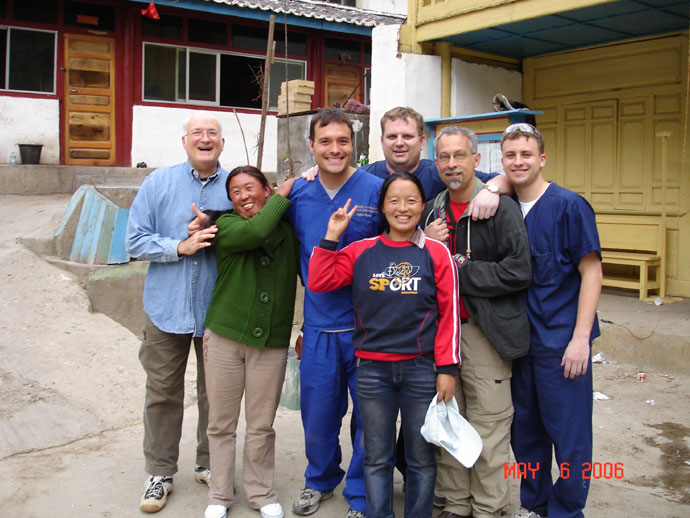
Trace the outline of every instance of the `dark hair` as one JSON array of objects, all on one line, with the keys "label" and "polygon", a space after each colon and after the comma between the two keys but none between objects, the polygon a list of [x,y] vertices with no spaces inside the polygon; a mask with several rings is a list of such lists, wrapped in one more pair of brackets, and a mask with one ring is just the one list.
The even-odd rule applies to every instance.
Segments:
[{"label": "dark hair", "polygon": [[396,172],[389,175],[383,183],[381,189],[377,207],[380,217],[379,229],[389,230],[389,226],[385,217],[383,214],[383,208],[385,197],[390,186],[395,180],[405,180],[413,182],[420,192],[423,205],[427,201],[423,186],[421,182],[417,176],[408,172]]},{"label": "dark hair", "polygon": [[332,108],[323,108],[311,119],[309,131],[309,140],[314,141],[316,124],[318,124],[322,127],[326,126],[332,123],[346,123],[350,131],[350,137],[354,144],[354,131],[352,122],[348,115],[340,109]]},{"label": "dark hair", "polygon": [[267,187],[269,184],[267,179],[263,173],[257,168],[248,164],[243,166],[239,166],[233,169],[229,174],[226,180],[225,186],[226,192],[228,199],[231,199],[229,190],[230,186],[231,179],[240,174],[244,173],[249,175],[253,177],[258,180],[263,188]]}]

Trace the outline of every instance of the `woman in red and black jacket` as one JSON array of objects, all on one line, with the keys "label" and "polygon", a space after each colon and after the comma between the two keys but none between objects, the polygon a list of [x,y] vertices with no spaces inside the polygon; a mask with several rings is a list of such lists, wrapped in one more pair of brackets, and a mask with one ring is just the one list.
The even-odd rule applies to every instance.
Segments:
[{"label": "woman in red and black jacket", "polygon": [[325,238],[314,250],[310,261],[308,287],[314,291],[329,291],[352,284],[355,327],[353,341],[357,363],[357,396],[363,424],[365,453],[364,466],[368,518],[393,516],[393,469],[395,461],[396,420],[399,411],[404,432],[407,467],[405,517],[431,518],[436,471],[434,447],[423,439],[420,432],[429,403],[436,393],[446,402],[453,397],[457,367],[460,362],[457,271],[447,248],[441,243],[425,236],[418,225],[426,201],[422,186],[414,175],[402,172],[389,175],[382,187],[377,209],[385,216],[387,230],[378,237],[357,241],[336,252],[337,242],[357,210],[356,206],[350,210],[350,201],[331,216]]}]

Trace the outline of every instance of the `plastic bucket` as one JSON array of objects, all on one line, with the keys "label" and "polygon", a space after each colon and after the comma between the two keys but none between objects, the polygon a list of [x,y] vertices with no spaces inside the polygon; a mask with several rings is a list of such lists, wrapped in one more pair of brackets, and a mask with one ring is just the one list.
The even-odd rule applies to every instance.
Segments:
[{"label": "plastic bucket", "polygon": [[19,148],[21,159],[22,164],[39,164],[40,160],[40,156],[42,148],[42,144],[19,144],[18,146]]}]

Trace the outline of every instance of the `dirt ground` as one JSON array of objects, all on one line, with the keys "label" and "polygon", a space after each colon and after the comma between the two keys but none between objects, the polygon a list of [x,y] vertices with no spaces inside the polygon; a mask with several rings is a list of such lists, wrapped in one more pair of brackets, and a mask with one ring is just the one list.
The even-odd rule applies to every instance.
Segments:
[{"label": "dirt ground", "polygon": [[[102,314],[91,313],[88,298],[75,278],[41,259],[17,242],[18,237],[45,237],[58,227],[68,196],[0,196],[0,275],[1,283],[0,342],[0,517],[102,517],[143,516],[137,506],[144,482],[141,413],[145,379],[137,358],[139,340],[129,331]],[[594,465],[586,516],[593,518],[631,516],[682,518],[690,515],[690,373],[680,375],[648,370],[646,383],[636,382],[638,368],[629,364],[594,364],[594,389],[610,399],[594,401]],[[205,487],[195,483],[192,475],[196,411],[193,403],[194,366],[191,362],[188,374],[188,407],[181,446],[180,471],[175,478],[175,492],[160,517],[202,516],[206,503]],[[303,482],[305,464],[300,412],[280,407],[276,421],[278,442],[277,485],[287,517],[291,503]],[[314,516],[323,518],[344,517],[347,509],[341,489]],[[240,485],[230,518],[258,518],[258,513],[248,508]],[[402,481],[396,477],[396,514],[402,516]],[[511,509],[517,505],[518,481],[513,479]],[[346,426],[343,431],[344,459],[349,457]]]}]

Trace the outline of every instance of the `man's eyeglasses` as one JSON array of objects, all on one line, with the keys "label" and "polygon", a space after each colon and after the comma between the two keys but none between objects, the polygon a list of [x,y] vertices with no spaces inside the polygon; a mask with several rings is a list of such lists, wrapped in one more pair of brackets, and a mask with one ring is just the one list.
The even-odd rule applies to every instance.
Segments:
[{"label": "man's eyeglasses", "polygon": [[503,133],[503,137],[516,132],[520,132],[532,135],[538,139],[541,139],[541,135],[535,127],[530,124],[526,123],[515,123],[508,126]]},{"label": "man's eyeglasses", "polygon": [[[462,161],[468,158],[467,153],[461,151],[457,151],[452,155],[453,159],[457,162]],[[444,164],[450,162],[451,155],[446,153],[442,153],[437,156],[438,162]]]},{"label": "man's eyeglasses", "polygon": [[195,130],[186,134],[189,136],[191,136],[196,139],[200,138],[205,135],[210,139],[215,139],[220,136],[219,132],[215,130]]}]

